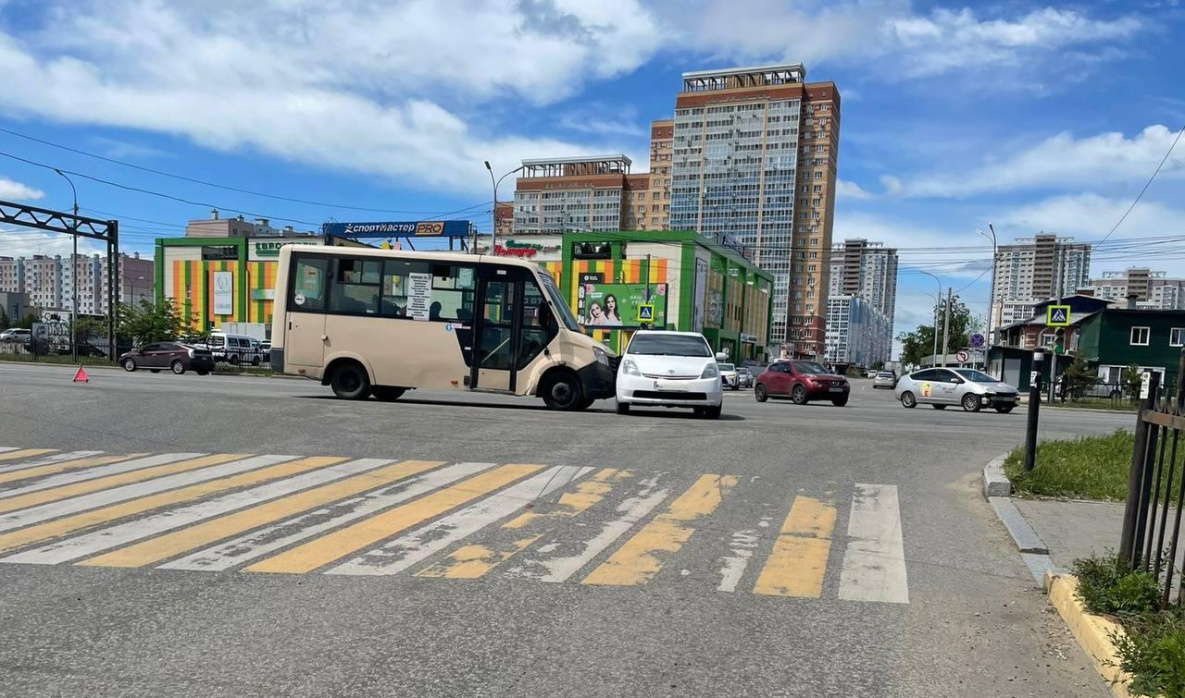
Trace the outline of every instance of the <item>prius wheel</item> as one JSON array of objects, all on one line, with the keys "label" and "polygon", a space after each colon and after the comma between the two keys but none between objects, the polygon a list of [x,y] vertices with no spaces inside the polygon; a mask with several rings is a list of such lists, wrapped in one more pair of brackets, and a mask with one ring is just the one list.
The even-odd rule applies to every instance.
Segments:
[{"label": "prius wheel", "polygon": [[970,393],[964,396],[961,402],[963,409],[968,412],[978,412],[980,409],[980,401],[978,396]]},{"label": "prius wheel", "polygon": [[807,396],[805,388],[801,385],[797,385],[792,389],[791,398],[794,403],[799,405],[803,405],[807,403]]},{"label": "prius wheel", "polygon": [[901,394],[900,399],[902,406],[908,409],[914,409],[917,405],[917,401],[913,393],[908,391]]}]

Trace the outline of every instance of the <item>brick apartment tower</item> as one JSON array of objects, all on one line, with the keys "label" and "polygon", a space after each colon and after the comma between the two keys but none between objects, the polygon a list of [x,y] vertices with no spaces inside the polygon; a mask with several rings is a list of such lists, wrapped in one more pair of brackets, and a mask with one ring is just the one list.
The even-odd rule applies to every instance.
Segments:
[{"label": "brick apartment tower", "polygon": [[696,230],[707,237],[736,242],[752,250],[754,261],[774,275],[771,344],[787,344],[792,355],[823,357],[840,122],[841,97],[834,82],[806,83],[802,65],[786,65],[684,73],[682,91],[677,94],[670,165],[670,230]]}]

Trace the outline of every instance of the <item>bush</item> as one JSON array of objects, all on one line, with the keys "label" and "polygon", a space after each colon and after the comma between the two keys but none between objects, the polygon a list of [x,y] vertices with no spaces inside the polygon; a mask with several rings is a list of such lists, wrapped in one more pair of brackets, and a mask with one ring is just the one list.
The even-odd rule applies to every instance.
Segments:
[{"label": "bush", "polygon": [[1108,436],[1091,436],[1065,441],[1049,441],[1039,443],[1034,471],[1023,472],[1024,449],[1020,446],[1008,455],[1004,464],[1005,474],[1011,479],[1015,492],[1024,495],[1122,501],[1126,499],[1131,460],[1134,447],[1134,433],[1127,431],[1120,430]]},{"label": "bush", "polygon": [[1160,609],[1161,591],[1160,586],[1152,575],[1141,572],[1129,572],[1117,556],[1080,559],[1075,562],[1074,571],[1079,580],[1078,595],[1091,613],[1113,615],[1121,618],[1137,616],[1155,612]]}]

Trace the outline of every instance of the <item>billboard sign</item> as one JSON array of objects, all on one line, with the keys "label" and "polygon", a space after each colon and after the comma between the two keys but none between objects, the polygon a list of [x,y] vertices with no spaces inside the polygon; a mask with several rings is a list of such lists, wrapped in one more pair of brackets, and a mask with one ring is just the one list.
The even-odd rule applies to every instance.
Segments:
[{"label": "billboard sign", "polygon": [[304,245],[317,245],[322,244],[322,240],[316,236],[302,239],[253,240],[249,242],[248,261],[270,261],[278,260],[280,251],[283,246],[291,244]]},{"label": "billboard sign", "polygon": [[227,271],[218,271],[213,273],[213,315],[234,315],[234,273]]},{"label": "billboard sign", "polygon": [[[643,322],[651,323],[657,327],[666,327],[667,284],[651,284],[650,289],[650,299],[646,297],[646,284],[604,284],[584,283],[583,288],[583,305],[581,320],[585,327],[602,329],[620,327],[633,328],[640,327]],[[642,315],[641,311],[647,311],[654,319],[643,321],[639,319]]]},{"label": "billboard sign", "polygon": [[470,222],[463,220],[445,221],[372,222],[352,223],[325,223],[322,227],[323,234],[329,236],[368,239],[396,237],[438,237],[465,238],[471,234]]}]

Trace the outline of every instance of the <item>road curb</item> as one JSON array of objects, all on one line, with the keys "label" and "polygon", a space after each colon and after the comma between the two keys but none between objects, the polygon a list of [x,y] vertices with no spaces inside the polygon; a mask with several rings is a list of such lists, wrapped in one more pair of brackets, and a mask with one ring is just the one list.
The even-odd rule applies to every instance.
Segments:
[{"label": "road curb", "polygon": [[1074,575],[1050,572],[1046,575],[1045,584],[1051,604],[1056,608],[1083,650],[1091,659],[1098,673],[1108,682],[1112,695],[1118,698],[1131,698],[1128,688],[1131,676],[1121,670],[1113,637],[1120,638],[1125,636],[1122,627],[1109,619],[1090,613],[1076,595],[1078,580]]},{"label": "road curb", "polygon": [[1000,521],[1005,527],[1021,555],[1022,559],[1038,585],[1044,585],[1047,574],[1059,571],[1053,562],[1046,545],[1012,502],[1010,495],[1012,490],[1011,483],[1003,471],[1003,462],[1008,454],[1004,454],[989,462],[982,470],[984,497],[992,507]]}]

